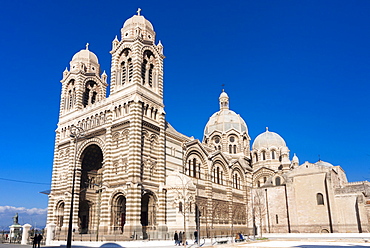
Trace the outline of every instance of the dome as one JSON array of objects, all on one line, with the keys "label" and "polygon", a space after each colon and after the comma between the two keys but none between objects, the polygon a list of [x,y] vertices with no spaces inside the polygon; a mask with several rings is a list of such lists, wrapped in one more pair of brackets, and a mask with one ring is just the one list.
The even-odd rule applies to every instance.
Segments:
[{"label": "dome", "polygon": [[258,150],[262,148],[268,148],[273,146],[278,148],[281,147],[286,147],[286,144],[283,138],[278,134],[277,133],[268,131],[268,129],[265,130],[267,131],[257,136],[253,144],[252,148]]},{"label": "dome", "polygon": [[226,132],[231,129],[234,129],[240,132],[240,133],[247,132],[247,126],[244,120],[237,114],[233,111],[229,109],[229,98],[226,92],[223,91],[220,95],[219,99],[220,103],[220,110],[212,115],[206,125],[204,132],[204,137],[210,134],[216,130],[222,132]]},{"label": "dome", "polygon": [[327,162],[320,160],[314,164],[317,165],[325,167],[333,167],[333,165]]},{"label": "dome", "polygon": [[122,39],[126,39],[131,40],[136,38],[139,37],[145,40],[147,40],[153,42],[155,41],[155,34],[153,26],[144,16],[140,15],[141,9],[139,8],[137,12],[137,15],[135,15],[125,21],[123,26],[121,30],[121,35]]},{"label": "dome", "polygon": [[221,110],[213,114],[210,118],[206,126],[204,131],[204,135],[208,135],[214,131],[216,130],[222,132],[226,132],[231,129],[235,129],[241,133],[247,131],[247,126],[244,120],[237,114],[234,111],[226,109],[228,110]]},{"label": "dome", "polygon": [[150,28],[148,29],[154,30],[153,26],[148,20],[143,17],[145,16],[139,15],[134,15],[134,16],[126,20],[123,26],[123,28],[131,26],[139,26],[145,29],[146,28]]},{"label": "dome", "polygon": [[91,62],[99,65],[97,56],[92,52],[88,50],[88,45],[90,44],[87,44],[86,47],[86,49],[84,49],[78,52],[72,57],[72,61],[70,62]]}]

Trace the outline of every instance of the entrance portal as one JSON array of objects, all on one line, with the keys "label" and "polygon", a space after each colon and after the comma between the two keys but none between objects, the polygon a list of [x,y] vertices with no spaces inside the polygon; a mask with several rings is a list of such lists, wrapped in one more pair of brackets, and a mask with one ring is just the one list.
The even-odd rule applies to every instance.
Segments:
[{"label": "entrance portal", "polygon": [[113,231],[123,233],[124,231],[124,226],[126,222],[126,198],[122,195],[120,195],[114,200],[112,208],[113,212]]},{"label": "entrance portal", "polygon": [[153,230],[155,229],[156,223],[156,212],[155,199],[152,193],[151,192],[147,192],[142,196],[141,205],[141,222],[143,233],[143,238],[146,239],[148,238],[148,231]]},{"label": "entrance portal", "polygon": [[[80,195],[79,212],[78,214],[79,218],[79,223],[80,233],[83,234],[89,233],[89,231],[93,229],[92,223],[97,223],[97,219],[100,214],[96,211],[99,211],[100,201],[99,193],[102,185],[102,176],[101,171],[103,159],[103,155],[102,151],[99,146],[94,144],[87,147],[83,152],[81,158],[82,161],[81,166]],[[91,207],[95,205],[95,214],[91,214],[93,213]]]}]

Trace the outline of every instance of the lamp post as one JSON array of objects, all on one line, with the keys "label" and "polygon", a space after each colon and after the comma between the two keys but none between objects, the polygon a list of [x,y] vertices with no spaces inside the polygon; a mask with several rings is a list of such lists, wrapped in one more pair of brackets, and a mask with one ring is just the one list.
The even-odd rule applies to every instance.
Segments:
[{"label": "lamp post", "polygon": [[78,127],[74,125],[73,124],[70,128],[70,137],[74,139],[75,144],[74,157],[73,175],[72,182],[71,205],[70,209],[69,222],[68,228],[67,243],[67,248],[71,248],[72,232],[73,209],[75,189],[76,166],[77,144],[78,140],[78,139],[83,136],[84,136],[84,130],[80,127]]}]

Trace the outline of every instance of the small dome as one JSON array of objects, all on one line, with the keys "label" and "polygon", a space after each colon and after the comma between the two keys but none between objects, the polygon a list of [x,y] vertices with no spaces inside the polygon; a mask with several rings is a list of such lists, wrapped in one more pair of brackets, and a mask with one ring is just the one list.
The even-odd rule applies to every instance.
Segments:
[{"label": "small dome", "polygon": [[131,26],[140,26],[140,27],[145,29],[146,28],[150,28],[148,29],[154,30],[153,26],[148,20],[143,17],[145,16],[139,15],[134,15],[134,16],[126,20],[123,26],[123,28]]},{"label": "small dome", "polygon": [[314,164],[317,165],[325,167],[333,167],[333,165],[327,162],[320,160]]},{"label": "small dome", "polygon": [[295,153],[294,154],[294,155],[292,159],[292,163],[296,163],[299,164],[299,160]]},{"label": "small dome", "polygon": [[88,50],[88,43],[86,46],[86,49],[84,49],[76,53],[73,57],[71,61],[72,62],[91,62],[99,65],[97,56],[92,52]]},{"label": "small dome", "polygon": [[257,136],[253,144],[252,148],[258,150],[262,148],[266,148],[273,147],[273,146],[278,148],[282,147],[286,147],[286,144],[283,138],[278,134],[277,133],[268,131],[268,129],[265,130],[267,131]]},{"label": "small dome", "polygon": [[224,98],[230,99],[229,98],[226,92],[225,91],[221,91],[223,92],[221,93],[219,99]]}]

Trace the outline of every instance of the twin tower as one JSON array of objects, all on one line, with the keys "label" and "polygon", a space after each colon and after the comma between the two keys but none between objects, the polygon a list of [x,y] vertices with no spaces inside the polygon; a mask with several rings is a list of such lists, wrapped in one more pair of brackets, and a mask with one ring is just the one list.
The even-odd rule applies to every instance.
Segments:
[{"label": "twin tower", "polygon": [[[165,117],[163,101],[163,45],[155,43],[155,34],[152,24],[139,13],[126,21],[121,30],[121,39],[115,38],[112,43],[112,51],[110,94],[107,98],[107,74],[101,71],[97,56],[87,48],[74,54],[69,67],[63,73],[59,120],[56,134],[51,192],[49,196],[48,218],[47,222],[49,230],[54,229],[55,236],[66,237],[71,204],[73,204],[73,229],[79,234],[94,234],[103,236],[120,233],[127,238],[134,233],[142,238],[147,238],[150,227],[155,225],[156,233],[163,233],[159,230],[166,231],[165,218],[165,191],[160,187],[165,183],[164,158],[165,136]],[[71,133],[73,127],[79,127],[78,140]],[[73,202],[71,192],[74,177],[75,195]]]}]

